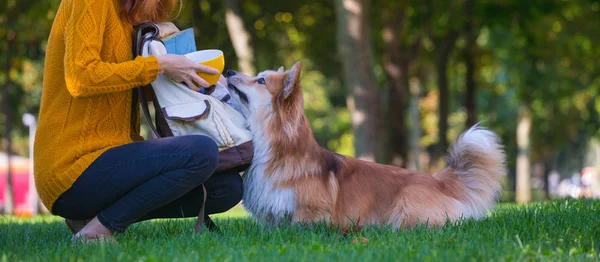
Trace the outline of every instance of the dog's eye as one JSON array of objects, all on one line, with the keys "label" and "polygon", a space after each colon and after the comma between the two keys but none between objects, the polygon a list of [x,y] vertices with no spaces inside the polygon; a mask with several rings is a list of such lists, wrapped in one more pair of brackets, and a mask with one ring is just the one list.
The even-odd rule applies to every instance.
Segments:
[{"label": "dog's eye", "polygon": [[257,81],[259,84],[264,85],[265,83],[265,79],[263,78],[259,78]]}]

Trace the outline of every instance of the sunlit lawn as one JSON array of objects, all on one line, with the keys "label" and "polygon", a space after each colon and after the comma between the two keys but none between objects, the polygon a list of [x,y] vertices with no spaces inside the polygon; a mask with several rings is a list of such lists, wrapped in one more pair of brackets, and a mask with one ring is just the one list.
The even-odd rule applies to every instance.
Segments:
[{"label": "sunlit lawn", "polygon": [[0,217],[0,256],[2,261],[245,261],[429,261],[459,261],[588,260],[599,261],[598,251],[600,247],[600,201],[585,201],[562,200],[552,202],[532,204],[527,206],[501,205],[487,218],[481,221],[468,221],[434,230],[420,228],[399,232],[383,229],[367,228],[362,231],[342,238],[338,232],[326,230],[324,226],[310,228],[303,226],[286,227],[270,231],[260,227],[246,215],[241,206],[213,217],[222,230],[221,234],[208,232],[198,235],[192,235],[194,219],[152,221],[135,224],[123,234],[117,236],[118,244],[73,244],[70,240],[70,234],[60,218],[45,216],[28,219],[19,219],[11,217]]}]

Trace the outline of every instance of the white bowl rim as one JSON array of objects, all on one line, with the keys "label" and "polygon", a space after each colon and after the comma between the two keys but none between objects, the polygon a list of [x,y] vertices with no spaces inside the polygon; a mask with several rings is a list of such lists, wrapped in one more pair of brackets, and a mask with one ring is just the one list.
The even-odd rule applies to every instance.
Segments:
[{"label": "white bowl rim", "polygon": [[206,50],[201,50],[193,52],[184,55],[189,59],[190,59],[195,62],[202,62],[214,59],[222,55],[223,54],[222,50],[216,49],[204,49]]}]

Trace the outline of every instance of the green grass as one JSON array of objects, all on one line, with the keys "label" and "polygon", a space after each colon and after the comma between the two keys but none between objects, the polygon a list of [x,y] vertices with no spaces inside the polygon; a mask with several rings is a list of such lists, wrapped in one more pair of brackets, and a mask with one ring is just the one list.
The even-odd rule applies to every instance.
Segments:
[{"label": "green grass", "polygon": [[[270,231],[262,228],[246,216],[243,210],[239,207],[214,218],[222,230],[221,234],[205,232],[199,235],[192,235],[193,219],[149,221],[133,225],[123,234],[116,236],[118,244],[73,244],[70,240],[70,235],[62,220],[49,216],[21,219],[0,216],[0,261],[248,261],[441,261],[516,261],[531,260],[570,261],[575,260],[596,261],[600,260],[598,253],[600,246],[600,201],[585,201],[561,200],[551,202],[531,204],[527,206],[501,205],[487,218],[477,222],[469,220],[437,229],[418,228],[399,232],[383,229],[367,228],[362,231],[342,238],[338,232],[327,231],[324,227],[291,226]],[[366,237],[368,242],[352,243],[352,239]]]}]

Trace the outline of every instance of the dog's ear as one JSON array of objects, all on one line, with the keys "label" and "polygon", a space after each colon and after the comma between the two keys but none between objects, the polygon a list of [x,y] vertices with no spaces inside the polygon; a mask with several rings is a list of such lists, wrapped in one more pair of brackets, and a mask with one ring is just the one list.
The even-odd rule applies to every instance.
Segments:
[{"label": "dog's ear", "polygon": [[289,70],[284,80],[283,97],[285,99],[287,99],[293,92],[296,89],[300,82],[301,64],[300,62],[296,62],[293,67]]},{"label": "dog's ear", "polygon": [[283,66],[282,66],[276,71],[279,73],[283,73],[285,70]]}]

